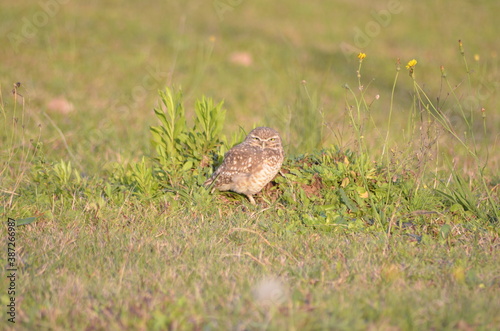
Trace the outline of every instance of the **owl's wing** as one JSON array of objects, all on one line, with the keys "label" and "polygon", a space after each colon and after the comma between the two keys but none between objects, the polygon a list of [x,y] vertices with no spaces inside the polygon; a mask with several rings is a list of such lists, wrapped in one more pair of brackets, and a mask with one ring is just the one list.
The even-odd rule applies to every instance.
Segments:
[{"label": "owl's wing", "polygon": [[220,165],[225,164],[231,164],[235,162],[235,161],[238,162],[244,155],[244,147],[242,144],[238,144],[225,153],[223,163]]},{"label": "owl's wing", "polygon": [[[226,172],[237,160],[240,154],[240,150],[239,146],[241,145],[237,145],[235,146],[225,153],[223,161],[209,178],[204,182],[204,186],[208,186],[212,184],[219,177],[222,172]],[[226,181],[231,178],[226,178],[225,181]]]}]

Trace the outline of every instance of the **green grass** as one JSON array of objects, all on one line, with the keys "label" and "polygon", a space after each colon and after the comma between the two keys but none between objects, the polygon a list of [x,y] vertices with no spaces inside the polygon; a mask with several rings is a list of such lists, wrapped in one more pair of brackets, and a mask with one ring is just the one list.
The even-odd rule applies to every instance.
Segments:
[{"label": "green grass", "polygon": [[[259,1],[243,1],[219,14],[213,6],[229,1],[172,3],[70,2],[53,7],[56,12],[16,48],[12,33],[22,34],[25,24],[41,13],[40,4],[11,3],[0,11],[2,43],[0,73],[0,214],[21,220],[16,237],[18,271],[16,329],[295,330],[426,330],[430,329],[493,330],[499,326],[499,218],[498,90],[499,82],[497,37],[494,29],[478,28],[495,21],[500,9],[496,0],[456,5],[450,1],[417,3],[405,1],[361,48],[347,55],[345,45],[355,46],[356,31],[377,22],[373,13],[389,11],[388,2],[311,3],[292,1],[285,5]],[[237,193],[211,193],[201,185],[228,149],[256,125],[272,126],[281,132],[287,153],[282,173],[256,197],[257,208]],[[0,304],[8,304],[7,279],[3,277]],[[411,76],[405,67],[410,59],[418,60]],[[2,327],[13,328],[3,314]],[[6,266],[7,243],[1,256]],[[359,63],[357,51],[368,55]],[[2,226],[2,244],[8,235]]]},{"label": "green grass", "polygon": [[[271,210],[243,215],[240,208],[224,209],[210,217],[197,213],[173,213],[166,218],[161,207],[137,203],[126,206],[117,214],[115,208],[105,208],[99,212],[102,216],[88,219],[81,213],[56,212],[56,218],[73,218],[66,225],[56,221],[41,223],[20,235],[17,242],[31,242],[38,251],[23,248],[24,271],[20,277],[21,325],[28,329],[123,328],[172,329],[264,329],[388,329],[454,329],[462,325],[483,329],[494,329],[498,323],[498,247],[491,237],[455,230],[452,245],[427,237],[419,244],[400,232],[388,238],[381,233],[352,232],[332,235],[303,227],[299,232],[283,230],[287,223]],[[266,277],[280,278],[286,298],[281,305],[268,307],[255,298],[252,291]],[[284,224],[276,226],[278,220]]]}]

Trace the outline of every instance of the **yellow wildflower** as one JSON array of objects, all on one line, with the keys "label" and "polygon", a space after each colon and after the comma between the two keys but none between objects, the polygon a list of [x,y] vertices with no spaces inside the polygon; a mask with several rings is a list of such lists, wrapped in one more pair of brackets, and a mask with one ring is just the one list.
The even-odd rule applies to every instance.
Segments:
[{"label": "yellow wildflower", "polygon": [[358,59],[363,60],[365,58],[366,58],[367,55],[364,53],[359,53],[358,55]]},{"label": "yellow wildflower", "polygon": [[411,62],[410,60],[406,66],[406,69],[410,69],[414,67],[417,63],[418,62],[414,59],[411,60]]}]

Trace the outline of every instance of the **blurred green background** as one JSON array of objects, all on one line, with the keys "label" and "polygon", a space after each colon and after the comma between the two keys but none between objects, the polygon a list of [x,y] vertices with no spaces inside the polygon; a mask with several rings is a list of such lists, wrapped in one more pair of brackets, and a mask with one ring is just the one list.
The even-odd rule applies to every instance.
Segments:
[{"label": "blurred green background", "polygon": [[[358,50],[367,53],[361,74],[367,101],[373,100],[372,115],[381,137],[385,129],[397,59],[401,58],[401,73],[396,87],[393,125],[394,141],[398,140],[397,133],[405,122],[412,105],[412,82],[404,67],[409,60],[417,58],[416,77],[433,101],[448,99],[442,87],[440,66],[444,65],[451,81],[456,84],[459,97],[470,97],[477,114],[484,107],[488,116],[488,134],[484,137],[481,120],[477,122],[477,133],[484,145],[498,146],[498,92],[500,83],[496,21],[500,13],[500,2],[493,0],[471,1],[300,1],[294,0],[282,3],[259,0],[169,1],[70,1],[43,0],[39,2],[26,1],[2,2],[0,13],[2,44],[0,51],[0,83],[6,110],[14,101],[10,92],[14,82],[22,82],[19,92],[24,98],[27,136],[37,137],[41,124],[41,136],[46,148],[56,158],[66,158],[69,150],[88,171],[97,171],[109,160],[136,159],[150,151],[148,127],[156,123],[152,110],[158,100],[157,90],[169,86],[183,87],[188,113],[192,114],[193,101],[203,95],[224,101],[228,110],[225,133],[229,135],[242,128],[248,132],[254,125],[274,126],[283,133],[289,154],[302,153],[331,143],[348,147],[354,142],[349,135],[349,125],[347,120],[344,83],[357,90]],[[461,90],[467,79],[466,72],[458,47],[458,39],[463,41],[473,80],[472,97]],[[64,134],[68,148],[61,142]],[[315,134],[323,128],[323,135]]]}]

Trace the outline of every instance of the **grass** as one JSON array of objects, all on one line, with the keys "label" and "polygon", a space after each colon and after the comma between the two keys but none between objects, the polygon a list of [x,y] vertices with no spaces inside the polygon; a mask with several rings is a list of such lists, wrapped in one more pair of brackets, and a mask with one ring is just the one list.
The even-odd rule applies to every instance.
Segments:
[{"label": "grass", "polygon": [[[0,11],[7,46],[0,50],[4,62],[0,68],[1,118],[0,213],[19,220],[16,238],[18,275],[16,329],[208,329],[264,329],[415,330],[425,329],[494,330],[499,324],[498,186],[499,180],[497,93],[499,77],[495,33],[484,28],[480,39],[472,28],[495,18],[500,10],[495,0],[449,7],[443,3],[404,3],[361,49],[344,54],[341,44],[355,46],[356,29],[363,31],[389,6],[359,1],[352,3],[320,4],[291,3],[286,7],[261,1],[234,3],[221,15],[211,4],[194,1],[177,4],[65,3],[16,48],[10,33],[22,34],[24,24],[42,11],[39,4],[11,3]],[[242,195],[227,193],[211,194],[201,186],[227,150],[255,125],[273,126],[283,134],[287,156],[281,174],[257,197],[258,207],[250,206]],[[448,19],[430,19],[422,32],[420,18],[445,12]],[[5,306],[11,298],[2,290],[0,302]],[[414,57],[418,62],[411,70],[404,67]],[[366,52],[367,57],[359,61],[357,51]],[[2,326],[12,328],[5,314]]]},{"label": "grass", "polygon": [[[463,327],[494,329],[497,324],[498,245],[487,237],[468,233],[454,234],[451,244],[428,237],[420,245],[401,232],[388,238],[381,233],[348,232],[334,235],[303,227],[299,233],[275,226],[280,217],[272,210],[242,215],[239,208],[222,210],[211,217],[194,213],[165,216],[160,207],[139,203],[125,207],[118,216],[115,209],[102,210],[102,220],[82,221],[83,215],[62,213],[59,217],[72,217],[76,220],[65,225],[54,222],[44,222],[18,238],[19,242],[34,242],[44,252],[31,252],[25,247],[22,255],[27,272],[21,277],[22,295],[20,299],[22,325],[27,329],[121,328],[132,329],[265,329],[432,329],[453,329]],[[270,307],[254,296],[253,291],[262,280],[270,277],[281,279],[285,298],[283,304]],[[139,218],[136,209],[145,214]]]}]

